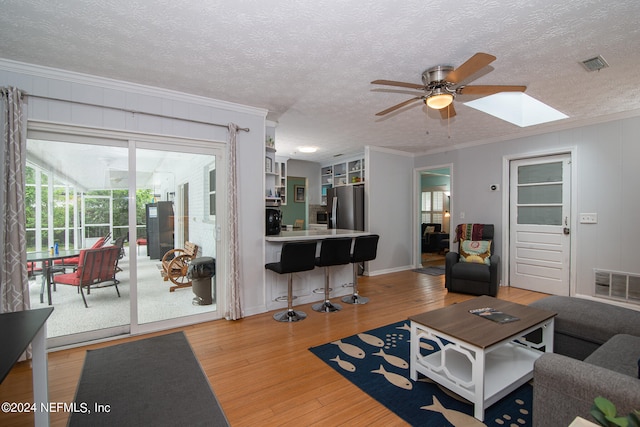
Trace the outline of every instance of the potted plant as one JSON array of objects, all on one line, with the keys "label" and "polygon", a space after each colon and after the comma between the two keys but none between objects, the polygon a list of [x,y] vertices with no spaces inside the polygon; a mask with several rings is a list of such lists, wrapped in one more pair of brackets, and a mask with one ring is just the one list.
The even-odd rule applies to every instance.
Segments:
[{"label": "potted plant", "polygon": [[615,406],[612,402],[605,398],[600,396],[595,398],[590,412],[599,424],[605,427],[640,427],[640,411],[637,410],[633,412],[625,417],[618,416]]}]

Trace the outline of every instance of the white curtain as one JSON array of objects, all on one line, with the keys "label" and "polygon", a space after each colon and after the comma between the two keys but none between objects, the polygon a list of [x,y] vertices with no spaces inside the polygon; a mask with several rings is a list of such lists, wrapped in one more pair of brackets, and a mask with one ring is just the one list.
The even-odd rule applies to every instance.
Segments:
[{"label": "white curtain", "polygon": [[238,235],[237,173],[236,154],[236,140],[238,129],[237,125],[231,123],[228,125],[229,133],[229,141],[227,145],[228,170],[227,183],[227,205],[228,213],[227,224],[229,249],[227,253],[229,257],[227,281],[227,311],[224,316],[230,320],[236,320],[242,318],[240,282]]},{"label": "white curtain", "polygon": [[24,199],[26,159],[26,124],[23,99],[23,95],[20,90],[10,87],[1,87],[0,92],[3,114],[0,126],[2,131],[3,145],[0,164],[3,185],[0,194],[0,205],[2,209],[0,232],[0,313],[28,310],[30,306],[26,259],[26,228]]}]

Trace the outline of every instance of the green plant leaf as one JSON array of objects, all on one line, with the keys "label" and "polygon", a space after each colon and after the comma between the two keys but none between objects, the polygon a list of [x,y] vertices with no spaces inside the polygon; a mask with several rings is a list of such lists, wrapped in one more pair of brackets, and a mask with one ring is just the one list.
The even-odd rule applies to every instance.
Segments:
[{"label": "green plant leaf", "polygon": [[592,407],[590,412],[593,417],[600,425],[605,427],[609,427],[609,424],[606,419],[604,415],[594,404]]},{"label": "green plant leaf", "polygon": [[629,425],[629,421],[627,417],[606,416],[606,419],[611,423],[616,426],[623,427],[628,427]]},{"label": "green plant leaf", "polygon": [[605,416],[610,417],[616,417],[616,409],[614,404],[606,398],[599,396],[594,399],[594,404]]}]

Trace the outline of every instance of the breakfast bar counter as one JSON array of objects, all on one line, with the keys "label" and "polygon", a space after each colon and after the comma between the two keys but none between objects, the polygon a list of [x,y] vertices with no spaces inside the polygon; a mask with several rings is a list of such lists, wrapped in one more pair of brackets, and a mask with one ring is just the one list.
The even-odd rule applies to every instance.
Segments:
[{"label": "breakfast bar counter", "polygon": [[276,235],[266,236],[265,239],[268,242],[306,241],[309,240],[320,240],[328,238],[349,237],[354,237],[368,235],[372,233],[357,230],[335,229],[312,229],[308,230],[303,230],[283,231]]},{"label": "breakfast bar counter", "polygon": [[[366,236],[372,234],[364,231],[340,229],[313,229],[307,230],[282,231],[276,235],[265,236],[266,246],[265,263],[279,262],[282,245],[287,242],[314,240],[318,242],[316,251],[318,256],[322,240],[333,238]],[[293,287],[293,294],[296,298],[295,306],[324,300],[324,268],[317,267],[313,270],[294,274]],[[265,274],[266,302],[268,310],[285,309],[287,305],[287,275],[279,275],[266,270]],[[339,266],[331,267],[330,280],[332,289],[331,299],[352,294],[353,268],[350,264]]]}]

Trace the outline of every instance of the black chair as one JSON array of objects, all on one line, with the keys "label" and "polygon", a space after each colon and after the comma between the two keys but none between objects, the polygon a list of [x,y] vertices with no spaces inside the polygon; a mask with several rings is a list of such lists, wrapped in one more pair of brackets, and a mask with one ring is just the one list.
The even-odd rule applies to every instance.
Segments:
[{"label": "black chair", "polygon": [[369,300],[369,298],[360,296],[358,292],[357,282],[358,278],[358,271],[360,263],[372,260],[376,258],[379,235],[369,235],[367,236],[360,236],[355,238],[353,252],[351,255],[351,262],[353,265],[353,295],[342,297],[342,301],[349,304],[366,304]]},{"label": "black chair", "polygon": [[442,229],[442,224],[436,223],[421,223],[421,253],[437,252],[440,239],[438,237],[440,236]]},{"label": "black chair", "polygon": [[494,228],[493,224],[469,224],[477,230],[476,236],[466,236],[468,240],[476,240],[491,241],[489,248],[491,254],[489,258],[489,265],[483,263],[469,262],[461,262],[459,253],[462,242],[464,236],[459,236],[460,232],[458,232],[459,247],[458,252],[450,252],[446,254],[445,263],[445,286],[448,291],[467,294],[496,296],[498,292],[500,271],[500,256],[493,253],[494,249],[493,241],[494,235]]},{"label": "black chair", "polygon": [[311,270],[315,269],[316,241],[309,242],[287,242],[283,244],[281,254],[280,262],[269,263],[265,265],[266,269],[273,271],[279,274],[288,274],[288,288],[287,301],[288,305],[287,310],[279,312],[273,315],[274,320],[285,322],[294,322],[302,320],[307,317],[305,312],[293,310],[293,300],[292,279],[293,273]]},{"label": "black chair", "polygon": [[338,304],[332,304],[329,299],[330,287],[329,283],[330,279],[330,266],[345,265],[351,263],[351,252],[352,238],[347,238],[334,238],[322,240],[321,243],[320,255],[315,262],[316,266],[325,267],[325,273],[324,302],[315,304],[312,307],[313,310],[320,312],[333,312],[341,310],[342,307]]}]

